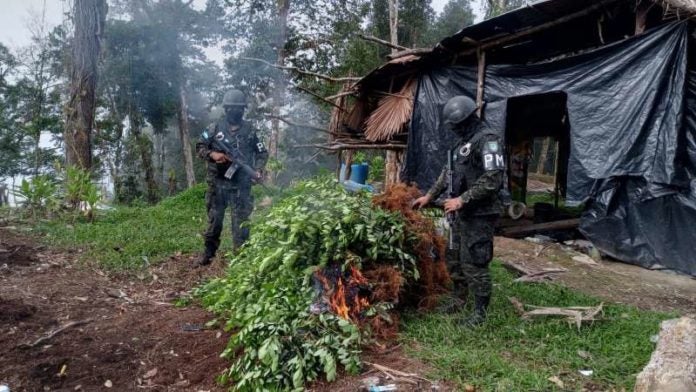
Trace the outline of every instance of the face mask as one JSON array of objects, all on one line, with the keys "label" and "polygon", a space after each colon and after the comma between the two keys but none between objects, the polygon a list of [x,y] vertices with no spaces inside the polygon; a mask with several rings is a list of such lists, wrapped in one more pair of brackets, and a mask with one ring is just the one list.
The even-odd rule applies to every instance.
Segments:
[{"label": "face mask", "polygon": [[469,136],[475,129],[475,125],[478,119],[475,115],[468,116],[468,118],[457,124],[450,124],[448,127],[450,131],[454,132],[457,136],[465,138]]},{"label": "face mask", "polygon": [[243,117],[245,108],[242,106],[229,106],[225,108],[225,113],[227,122],[231,124],[239,124]]}]

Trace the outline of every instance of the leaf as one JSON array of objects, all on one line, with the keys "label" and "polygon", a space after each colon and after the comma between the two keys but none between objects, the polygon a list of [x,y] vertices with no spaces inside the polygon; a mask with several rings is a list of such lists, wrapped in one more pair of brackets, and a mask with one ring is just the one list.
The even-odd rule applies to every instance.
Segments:
[{"label": "leaf", "polygon": [[334,356],[331,354],[327,354],[324,358],[324,366],[323,368],[326,375],[327,381],[331,382],[335,380],[336,378],[336,362]]}]

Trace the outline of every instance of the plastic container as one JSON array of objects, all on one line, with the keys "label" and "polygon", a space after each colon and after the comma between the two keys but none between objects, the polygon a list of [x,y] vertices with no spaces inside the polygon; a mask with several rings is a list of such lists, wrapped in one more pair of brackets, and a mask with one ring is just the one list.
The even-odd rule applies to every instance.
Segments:
[{"label": "plastic container", "polygon": [[369,172],[369,166],[366,162],[361,164],[351,164],[351,171],[350,180],[356,183],[361,184],[365,184],[367,180]]},{"label": "plastic container", "polygon": [[358,183],[351,180],[349,180],[342,183],[343,187],[349,191],[354,192],[363,191],[363,190],[367,191],[371,193],[374,193],[374,189],[371,185],[361,184]]}]

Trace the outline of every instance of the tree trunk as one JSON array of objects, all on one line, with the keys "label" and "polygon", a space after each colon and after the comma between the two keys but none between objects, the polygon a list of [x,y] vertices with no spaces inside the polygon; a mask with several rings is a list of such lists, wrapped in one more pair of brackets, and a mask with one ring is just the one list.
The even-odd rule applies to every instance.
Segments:
[{"label": "tree trunk", "polygon": [[[392,45],[398,45],[398,9],[399,7],[398,0],[389,0],[389,17],[390,37],[390,41]],[[397,50],[392,47],[392,54],[394,54]]]},{"label": "tree trunk", "polygon": [[196,183],[194,171],[189,129],[188,114],[188,108],[185,91],[183,85],[180,90],[180,100],[179,123],[179,134],[181,142],[187,183],[187,188],[191,188]]},{"label": "tree trunk", "polygon": [[[395,150],[389,150],[386,152],[385,167],[385,187],[399,183],[400,181],[399,175],[401,170],[400,163],[401,158],[400,157],[401,153]],[[389,15],[390,37],[390,43],[395,46],[398,45],[398,7],[399,9],[398,0],[389,0]],[[392,54],[396,53],[398,49],[392,48]]]},{"label": "tree trunk", "polygon": [[543,138],[542,147],[538,161],[537,160],[536,174],[543,175],[545,172],[545,168],[548,157],[549,150],[551,143],[551,138],[547,137]]},{"label": "tree trunk", "polygon": [[[278,72],[278,76],[276,80],[274,99],[273,116],[271,134],[269,144],[269,156],[278,159],[278,149],[280,137],[280,123],[278,119],[280,116],[280,109],[284,104],[285,84],[283,72]],[[277,59],[276,64],[283,67],[287,55],[285,47],[287,40],[287,22],[290,5],[290,0],[277,0],[279,31],[276,44],[277,46]]]},{"label": "tree trunk", "polygon": [[152,159],[152,143],[147,136],[142,135],[139,123],[135,121],[133,115],[130,115],[130,129],[136,140],[138,151],[139,151],[143,170],[145,177],[145,182],[147,193],[147,198],[148,202],[153,203],[157,202],[159,198],[158,186],[154,174],[154,169]]},{"label": "tree trunk", "polygon": [[166,171],[166,149],[164,139],[165,139],[164,134],[164,130],[160,130],[158,133],[155,129],[155,136],[157,143],[157,147],[159,154],[159,173],[161,173],[161,183],[164,187],[168,182],[168,177]]},{"label": "tree trunk", "polygon": [[94,122],[96,103],[95,93],[97,82],[97,68],[100,49],[100,40],[105,20],[107,9],[106,0],[74,0],[74,15],[75,31],[71,71],[70,97],[66,109],[67,113],[65,133],[66,157],[67,164],[76,166],[86,170],[90,169],[92,164],[91,149],[91,134]]}]

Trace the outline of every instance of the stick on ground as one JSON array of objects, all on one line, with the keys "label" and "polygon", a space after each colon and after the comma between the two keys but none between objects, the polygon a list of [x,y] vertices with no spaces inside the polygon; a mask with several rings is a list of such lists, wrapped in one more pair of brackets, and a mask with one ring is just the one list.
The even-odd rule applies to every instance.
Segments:
[{"label": "stick on ground", "polygon": [[87,324],[93,321],[90,319],[85,320],[77,321],[70,322],[52,331],[46,335],[38,339],[32,343],[25,343],[18,346],[18,347],[23,348],[32,348],[37,346],[51,339],[62,332],[70,328]]}]

